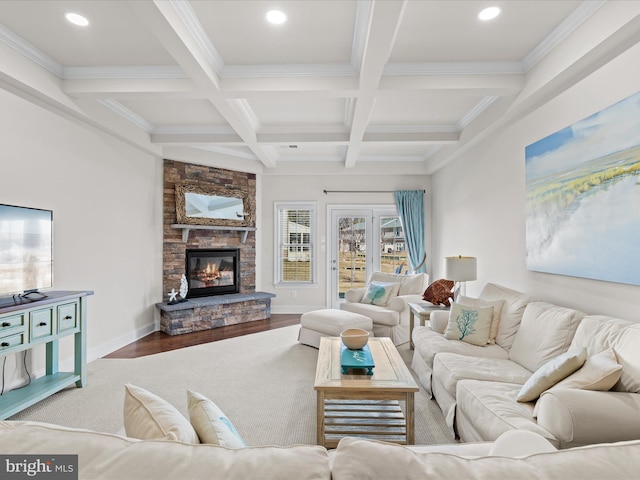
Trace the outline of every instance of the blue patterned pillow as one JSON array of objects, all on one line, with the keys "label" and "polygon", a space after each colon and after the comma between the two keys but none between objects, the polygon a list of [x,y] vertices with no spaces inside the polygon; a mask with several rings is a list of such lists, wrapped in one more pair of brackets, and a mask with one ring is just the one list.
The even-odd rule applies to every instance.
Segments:
[{"label": "blue patterned pillow", "polygon": [[388,303],[389,299],[397,295],[400,285],[399,283],[389,283],[372,281],[367,285],[367,290],[361,302],[380,306],[384,306]]},{"label": "blue patterned pillow", "polygon": [[486,306],[480,307],[453,303],[450,312],[449,319],[445,333],[446,339],[460,340],[468,343],[482,346],[486,346],[488,342],[490,334],[493,311],[493,306]]}]

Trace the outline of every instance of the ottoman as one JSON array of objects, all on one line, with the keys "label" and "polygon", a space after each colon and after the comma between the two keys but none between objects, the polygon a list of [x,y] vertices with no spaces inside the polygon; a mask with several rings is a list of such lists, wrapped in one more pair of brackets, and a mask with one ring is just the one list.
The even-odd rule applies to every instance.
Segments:
[{"label": "ottoman", "polygon": [[298,339],[300,343],[314,347],[319,349],[320,338],[324,336],[338,337],[342,331],[348,328],[358,328],[369,331],[373,337],[373,324],[371,319],[367,316],[356,313],[334,309],[325,309],[308,312],[301,315],[301,326]]}]

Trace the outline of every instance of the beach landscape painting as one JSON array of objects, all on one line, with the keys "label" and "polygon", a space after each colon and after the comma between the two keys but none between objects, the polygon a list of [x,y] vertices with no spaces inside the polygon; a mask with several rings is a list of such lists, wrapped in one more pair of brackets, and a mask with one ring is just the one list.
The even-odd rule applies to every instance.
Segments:
[{"label": "beach landscape painting", "polygon": [[640,285],[640,92],[633,95],[530,145],[525,148],[526,173],[526,265],[528,270],[636,285]]}]

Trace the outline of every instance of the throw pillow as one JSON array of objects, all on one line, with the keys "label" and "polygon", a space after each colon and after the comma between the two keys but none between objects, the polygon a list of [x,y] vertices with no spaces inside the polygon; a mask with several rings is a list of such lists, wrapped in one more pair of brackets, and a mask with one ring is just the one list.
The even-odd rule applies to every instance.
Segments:
[{"label": "throw pillow", "polygon": [[465,305],[478,306],[493,306],[493,311],[490,330],[489,343],[494,345],[498,332],[501,313],[504,303],[503,299],[489,301],[477,298],[473,298],[460,295],[458,298],[457,302]]},{"label": "throw pillow", "polygon": [[388,302],[390,298],[397,295],[400,285],[397,283],[388,283],[375,281],[371,281],[367,286],[367,290],[361,302],[380,306],[385,306]]},{"label": "throw pillow", "polygon": [[550,388],[582,367],[586,360],[587,352],[587,348],[581,348],[568,351],[552,359],[540,367],[527,381],[523,386],[517,396],[517,401],[522,402],[528,402],[536,400],[540,394]]},{"label": "throw pillow", "polygon": [[608,349],[588,358],[583,366],[577,371],[555,385],[553,388],[572,388],[599,391],[609,391],[618,381],[622,372],[622,365],[618,364],[615,353],[612,349]]},{"label": "throw pillow", "polygon": [[231,448],[242,448],[246,445],[233,425],[218,406],[212,401],[200,394],[189,390],[187,393],[189,416],[192,425],[196,431],[201,443],[219,445]]},{"label": "throw pillow", "polygon": [[458,303],[454,303],[451,308],[449,319],[445,333],[445,338],[459,340],[476,345],[486,345],[489,339],[491,323],[493,312],[493,306],[481,307],[465,305]]},{"label": "throw pillow", "polygon": [[450,299],[454,297],[452,291],[454,284],[453,280],[439,279],[429,285],[422,296],[424,300],[435,305],[443,305],[449,307],[452,305]]},{"label": "throw pillow", "polygon": [[133,438],[142,439],[163,439],[181,441],[187,443],[196,444],[200,443],[196,432],[187,419],[173,406],[158,396],[138,386],[127,384],[125,388],[124,411],[124,424],[126,435]]}]

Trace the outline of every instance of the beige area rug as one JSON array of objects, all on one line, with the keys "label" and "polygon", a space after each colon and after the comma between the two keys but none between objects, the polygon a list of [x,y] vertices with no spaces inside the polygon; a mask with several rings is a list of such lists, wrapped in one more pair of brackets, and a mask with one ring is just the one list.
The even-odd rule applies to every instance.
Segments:
[{"label": "beige area rug", "polygon": [[[82,389],[68,388],[13,416],[10,420],[31,420],[112,433],[118,432],[123,426],[123,409],[124,383],[131,383],[145,388],[167,400],[187,416],[187,388],[200,393],[215,401],[231,420],[248,445],[316,444],[316,394],[313,388],[318,350],[297,343],[298,326],[292,326],[134,359],[100,359],[88,364],[88,386]],[[453,442],[438,406],[422,389],[415,399],[416,444],[437,444]],[[406,343],[398,348],[406,362],[410,362],[412,352]]]}]

